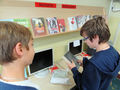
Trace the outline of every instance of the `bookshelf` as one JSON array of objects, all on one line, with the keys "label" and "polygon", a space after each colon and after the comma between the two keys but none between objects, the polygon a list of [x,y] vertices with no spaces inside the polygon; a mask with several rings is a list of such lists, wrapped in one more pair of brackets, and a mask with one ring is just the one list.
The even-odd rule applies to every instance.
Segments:
[{"label": "bookshelf", "polygon": [[[3,4],[1,1],[0,6],[0,10],[1,14],[0,15],[0,19],[10,19],[25,18],[29,19],[34,18],[44,17],[45,19],[49,17],[57,17],[58,19],[61,18],[65,19],[65,23],[67,31],[68,32],[59,33],[51,35],[49,35],[38,37],[34,37],[34,45],[35,51],[43,50],[44,49],[49,48],[53,48],[54,50],[54,61],[61,60],[61,57],[65,54],[68,49],[67,45],[69,44],[67,43],[76,40],[81,39],[79,32],[79,29],[75,31],[69,31],[69,29],[67,19],[69,17],[71,17],[79,15],[105,15],[105,12],[103,7],[84,6],[76,5],[76,9],[69,9],[61,8],[61,4],[57,4],[57,7],[55,8],[49,8],[35,7],[35,2],[21,1],[3,0]],[[47,30],[47,25],[45,21],[46,28]]]},{"label": "bookshelf", "polygon": [[[56,17],[58,19],[64,19],[65,21],[66,30],[67,30],[66,32],[62,32],[54,34],[48,34],[44,36],[39,36],[35,37],[33,34],[34,38],[38,38],[51,36],[62,35],[67,33],[78,32],[79,30],[79,29],[74,31],[70,31],[69,28],[68,21],[68,17],[71,17],[81,15],[105,15],[105,12],[103,7],[98,7],[86,6],[82,6],[76,5],[75,4],[76,8],[62,8],[62,4],[58,4],[54,3],[52,4],[56,4],[56,8],[50,8],[44,7],[46,8],[40,7],[35,7],[35,2],[17,1],[16,2],[14,1],[13,3],[9,3],[9,1],[7,4],[3,3],[2,4],[0,7],[0,11],[3,13],[0,15],[0,19],[8,19],[25,18],[30,19],[30,23],[31,22],[31,18],[36,18],[43,17],[45,22],[45,26],[48,32],[48,30],[46,20],[46,18],[51,17]],[[31,26],[31,32],[33,28],[32,27],[32,23]]]}]

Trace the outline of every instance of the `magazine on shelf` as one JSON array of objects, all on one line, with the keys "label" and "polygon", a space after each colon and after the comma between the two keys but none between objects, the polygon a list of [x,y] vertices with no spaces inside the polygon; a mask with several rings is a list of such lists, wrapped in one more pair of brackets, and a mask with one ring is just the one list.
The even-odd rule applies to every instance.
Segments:
[{"label": "magazine on shelf", "polygon": [[43,36],[47,34],[47,32],[45,28],[44,18],[40,17],[42,18],[33,18],[31,19],[33,31],[34,32],[34,36]]},{"label": "magazine on shelf", "polygon": [[86,21],[90,20],[91,19],[91,15],[86,15]]},{"label": "magazine on shelf", "polygon": [[14,23],[15,22],[19,24],[23,25],[28,28],[30,29],[31,28],[30,21],[29,19],[23,18],[16,18],[18,19],[14,19]]},{"label": "magazine on shelf", "polygon": [[76,16],[77,25],[78,29],[79,27],[80,29],[85,21],[83,20],[82,19],[83,16],[81,14],[80,16]]},{"label": "magazine on shelf", "polygon": [[8,21],[13,22],[15,20],[13,19],[0,19],[0,21]]},{"label": "magazine on shelf", "polygon": [[67,62],[72,63],[72,59],[75,64],[78,69],[80,66],[80,65],[77,61],[79,60],[69,51],[66,53],[65,54],[63,57],[63,59]]},{"label": "magazine on shelf", "polygon": [[77,26],[79,28],[81,28],[84,23],[85,25],[85,22],[91,19],[91,16],[89,15],[78,15],[80,16],[76,16]]},{"label": "magazine on shelf", "polygon": [[76,30],[77,30],[77,25],[76,18],[74,17],[68,17],[69,30],[71,31]]},{"label": "magazine on shelf", "polygon": [[48,29],[49,34],[52,34],[59,33],[58,25],[57,20],[57,18],[55,17],[51,18],[47,18],[46,20]]},{"label": "magazine on shelf", "polygon": [[78,28],[82,27],[82,25],[86,22],[87,16],[78,16],[76,17],[77,21]]},{"label": "magazine on shelf", "polygon": [[58,27],[60,32],[65,32],[66,28],[65,27],[65,20],[63,19],[57,19],[58,23]]}]

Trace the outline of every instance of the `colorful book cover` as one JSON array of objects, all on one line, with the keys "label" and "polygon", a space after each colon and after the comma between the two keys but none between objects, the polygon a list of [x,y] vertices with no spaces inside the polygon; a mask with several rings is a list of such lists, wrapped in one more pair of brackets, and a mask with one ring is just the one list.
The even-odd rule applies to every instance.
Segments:
[{"label": "colorful book cover", "polygon": [[45,27],[44,18],[42,17],[40,18],[32,18],[31,20],[34,34],[34,36],[43,36],[47,34]]},{"label": "colorful book cover", "polygon": [[86,21],[90,20],[91,19],[91,15],[86,15]]},{"label": "colorful book cover", "polygon": [[[80,16],[76,16],[77,25],[78,29],[79,27],[80,29],[85,21],[83,20],[82,19],[83,16],[82,15]],[[84,21],[84,22],[83,23],[83,21]]]},{"label": "colorful book cover", "polygon": [[63,19],[59,19],[57,20],[58,22],[58,27],[60,32],[65,32],[65,20]]},{"label": "colorful book cover", "polygon": [[77,25],[76,18],[74,17],[68,17],[69,30],[71,31],[76,30],[77,30]]},{"label": "colorful book cover", "polygon": [[89,15],[84,15],[86,16],[81,15],[80,16],[76,16],[77,26],[79,28],[81,28],[84,23],[85,25],[85,22],[91,19],[91,16]]},{"label": "colorful book cover", "polygon": [[15,22],[19,24],[23,25],[28,28],[30,29],[31,28],[30,21],[29,19],[23,18],[16,18],[18,19],[14,19],[14,23]]},{"label": "colorful book cover", "polygon": [[57,20],[57,18],[55,17],[51,18],[47,18],[46,20],[48,28],[49,35],[50,34],[60,33],[59,32]]}]

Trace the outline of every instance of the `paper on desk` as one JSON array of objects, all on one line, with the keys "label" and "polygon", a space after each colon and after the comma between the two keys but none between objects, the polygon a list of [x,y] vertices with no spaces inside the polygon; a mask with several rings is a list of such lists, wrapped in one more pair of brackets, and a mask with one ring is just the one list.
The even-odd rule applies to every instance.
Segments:
[{"label": "paper on desk", "polygon": [[56,70],[55,70],[52,75],[51,80],[50,82],[54,84],[70,84],[70,78],[69,80],[67,71],[60,69]]}]

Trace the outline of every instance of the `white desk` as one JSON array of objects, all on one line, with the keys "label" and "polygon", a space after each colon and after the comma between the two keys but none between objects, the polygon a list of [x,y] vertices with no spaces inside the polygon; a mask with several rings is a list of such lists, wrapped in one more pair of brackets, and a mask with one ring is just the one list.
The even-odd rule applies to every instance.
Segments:
[{"label": "white desk", "polygon": [[[32,79],[32,82],[39,86],[41,90],[70,90],[70,87],[71,89],[74,85],[75,87],[74,79],[73,81],[73,76],[71,71],[68,72],[71,84],[70,85],[58,84],[54,84],[50,83],[51,78],[52,74],[49,72],[50,73],[46,76],[42,78],[36,78],[35,76],[31,76],[29,77],[31,81]],[[58,66],[58,67],[63,69],[68,68],[64,60],[60,60],[60,61],[55,64]]]},{"label": "white desk", "polygon": [[[48,74],[47,76],[44,77],[44,78],[37,78],[35,76],[30,77],[31,80],[32,80],[32,82],[39,86],[41,90],[70,90],[71,87],[73,87],[75,85],[74,82],[71,80],[71,84],[70,85],[61,85],[61,84],[51,84],[50,81],[51,80],[51,74]],[[72,79],[72,78],[71,78]]]},{"label": "white desk", "polygon": [[[40,87],[41,89],[42,90],[70,90],[70,87],[71,89],[74,85],[75,86],[74,80],[73,79],[73,75],[71,71],[72,70],[69,70],[68,67],[65,62],[64,60],[59,60],[61,61],[56,62],[56,65],[61,69],[68,69],[69,71],[68,72],[68,73],[70,80],[71,84],[69,85],[55,84],[50,83],[51,78],[52,74],[49,72],[50,73],[46,76],[42,78],[36,78],[35,76],[31,76],[30,78],[32,81],[34,83]],[[80,67],[79,71],[82,72],[82,67]]]}]

